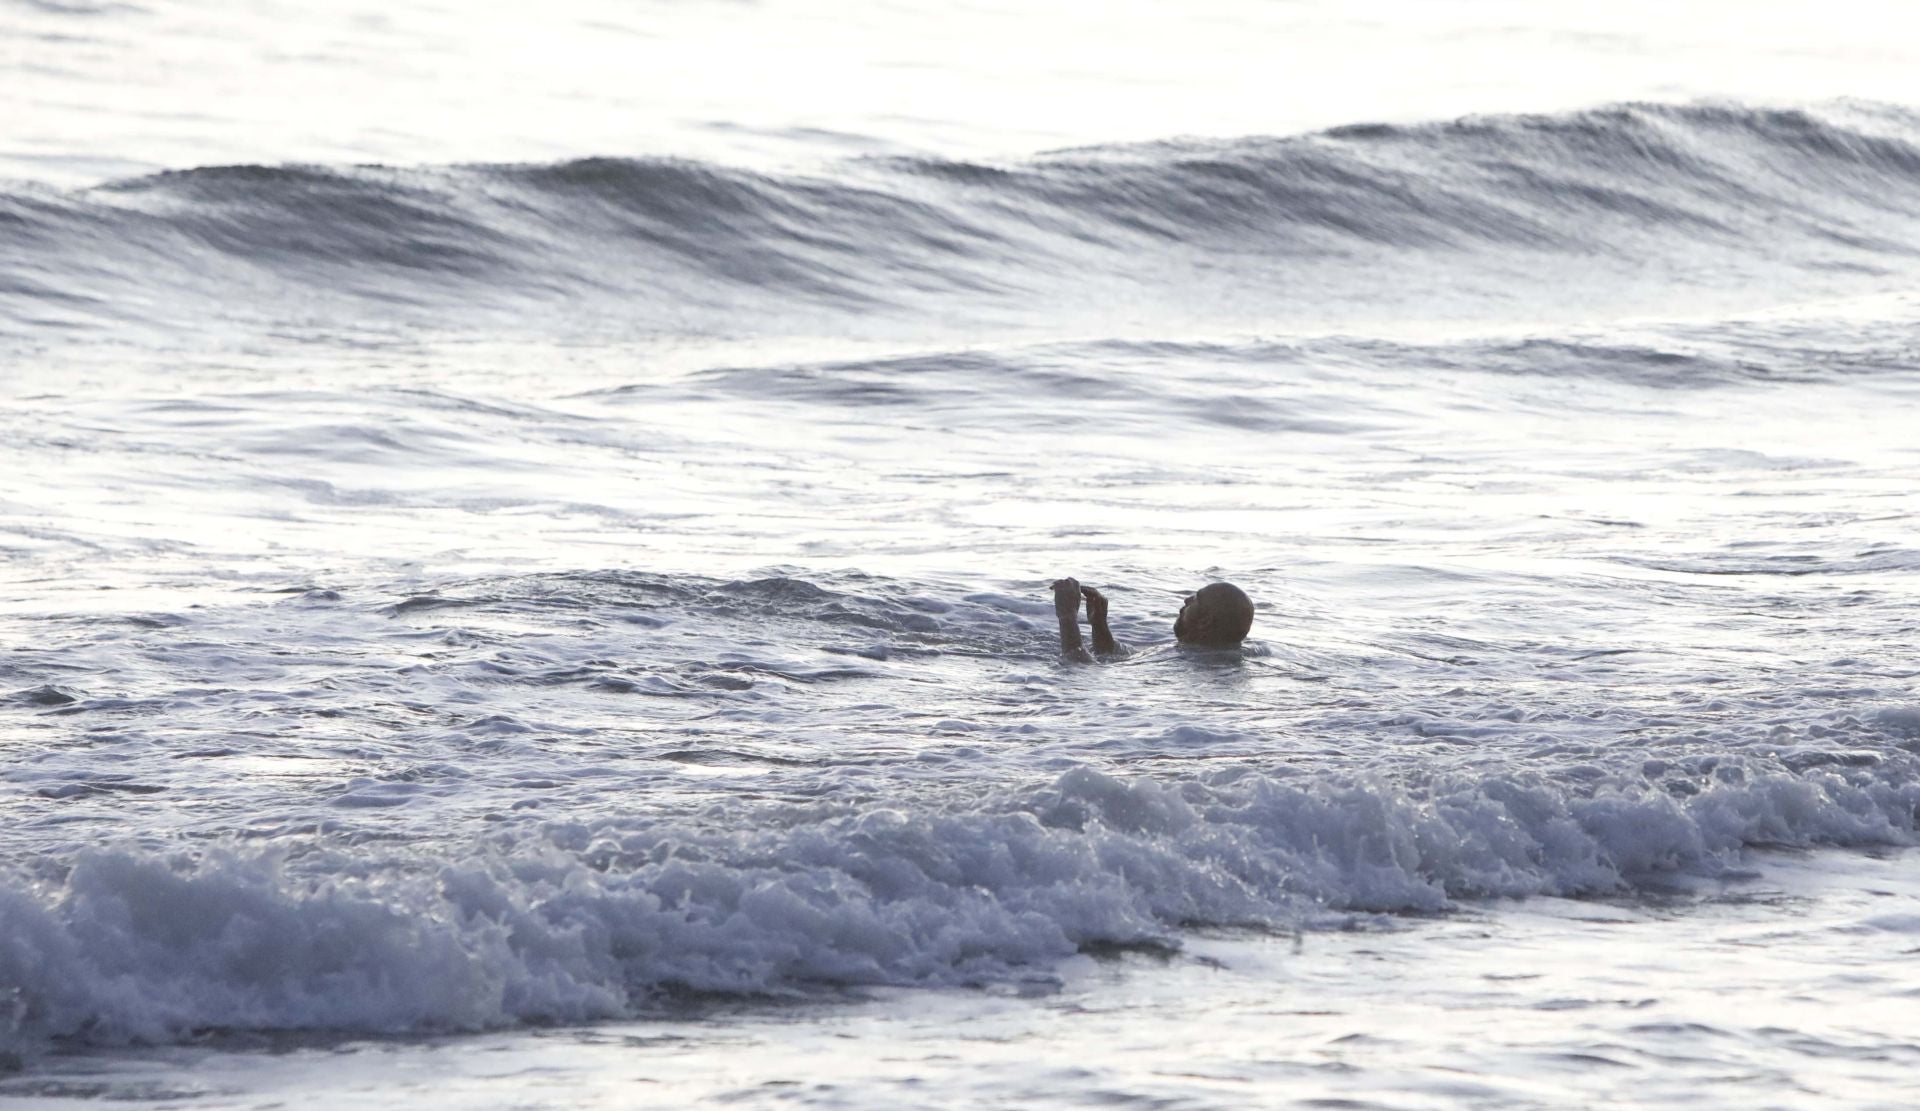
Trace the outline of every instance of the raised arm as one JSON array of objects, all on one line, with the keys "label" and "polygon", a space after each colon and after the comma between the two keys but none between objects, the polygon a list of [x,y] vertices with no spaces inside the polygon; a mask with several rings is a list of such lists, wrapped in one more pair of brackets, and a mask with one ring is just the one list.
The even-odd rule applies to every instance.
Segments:
[{"label": "raised arm", "polygon": [[1111,632],[1108,620],[1108,601],[1100,591],[1091,587],[1082,587],[1081,591],[1086,601],[1089,622],[1092,628],[1092,647],[1094,654],[1102,656],[1126,655],[1127,649],[1116,641]]},{"label": "raised arm", "polygon": [[1078,625],[1078,615],[1082,594],[1082,588],[1078,581],[1070,577],[1058,580],[1053,584],[1062,652],[1071,655],[1086,655]]}]

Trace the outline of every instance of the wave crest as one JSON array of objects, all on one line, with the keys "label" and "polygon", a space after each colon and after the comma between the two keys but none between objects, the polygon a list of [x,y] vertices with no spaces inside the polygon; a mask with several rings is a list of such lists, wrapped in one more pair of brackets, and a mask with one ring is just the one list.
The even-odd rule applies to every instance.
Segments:
[{"label": "wave crest", "polygon": [[1630,105],[1557,115],[1488,117],[1420,126],[1356,125],[1299,137],[1175,142],[1063,152],[1003,165],[892,157],[842,162],[814,176],[767,174],[682,159],[598,157],[554,164],[430,168],[206,166],[62,194],[28,188],[0,194],[0,220],[33,249],[0,269],[0,325],[28,333],[48,324],[345,321],[444,328],[525,326],[539,308],[538,326],[721,330],[978,321],[1062,322],[1124,308],[1267,322],[1359,311],[1456,314],[1627,299],[1668,305],[1691,289],[1726,296],[1828,291],[1910,269],[1920,253],[1920,124],[1901,109],[1846,105],[1821,114],[1726,105]]}]

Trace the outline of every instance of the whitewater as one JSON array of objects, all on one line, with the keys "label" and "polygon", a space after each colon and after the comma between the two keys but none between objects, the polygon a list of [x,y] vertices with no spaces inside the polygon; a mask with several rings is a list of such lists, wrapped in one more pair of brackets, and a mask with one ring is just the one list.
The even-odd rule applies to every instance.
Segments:
[{"label": "whitewater", "polygon": [[[1907,1107],[1920,1098],[1920,688],[1920,493],[1920,37],[1904,8],[1876,3],[1567,7],[1499,3],[1090,6],[558,3],[522,9],[4,0],[0,4],[0,945],[0,1105],[46,1108],[99,1099],[184,1107],[808,1106]],[[1129,659],[1090,667],[1061,657],[1049,584],[1067,574],[1106,592]],[[1244,587],[1258,612],[1242,651],[1190,652],[1170,632],[1182,598],[1215,579]]]}]

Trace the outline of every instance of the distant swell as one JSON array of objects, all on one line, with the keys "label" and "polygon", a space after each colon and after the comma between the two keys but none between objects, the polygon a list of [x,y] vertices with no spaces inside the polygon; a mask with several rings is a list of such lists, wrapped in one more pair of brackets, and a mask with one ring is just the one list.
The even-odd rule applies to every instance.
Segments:
[{"label": "distant swell", "polygon": [[1715,105],[1629,105],[1547,117],[1488,117],[1421,126],[1357,125],[1301,137],[1175,142],[1059,153],[1001,166],[923,159],[859,159],[810,175],[772,175],[672,158],[595,158],[557,164],[435,167],[212,167],[161,174],[68,193],[22,186],[0,194],[0,230],[12,248],[0,268],[0,330],[28,337],[142,326],[185,331],[263,327],[768,332],[799,327],[866,330],[1000,322],[1040,327],[1154,314],[1251,324],[1336,320],[1367,312],[1466,317],[1601,305],[1668,306],[1689,296],[1766,299],[1872,288],[1913,272],[1920,249],[1920,121],[1898,108],[1853,106],[1817,113]]}]

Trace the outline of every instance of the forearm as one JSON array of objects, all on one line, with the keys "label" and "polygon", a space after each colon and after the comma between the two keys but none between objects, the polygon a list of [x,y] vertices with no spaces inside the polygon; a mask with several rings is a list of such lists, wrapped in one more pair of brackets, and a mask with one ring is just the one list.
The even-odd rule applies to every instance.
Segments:
[{"label": "forearm", "polygon": [[[1060,638],[1062,651],[1070,653],[1082,650],[1083,646],[1082,636],[1075,617],[1062,614],[1059,618]],[[1098,632],[1096,631],[1095,637],[1098,644]]]},{"label": "forearm", "polygon": [[1090,616],[1090,623],[1092,627],[1092,648],[1097,653],[1112,653],[1117,651],[1119,646],[1112,634],[1104,613]]}]

